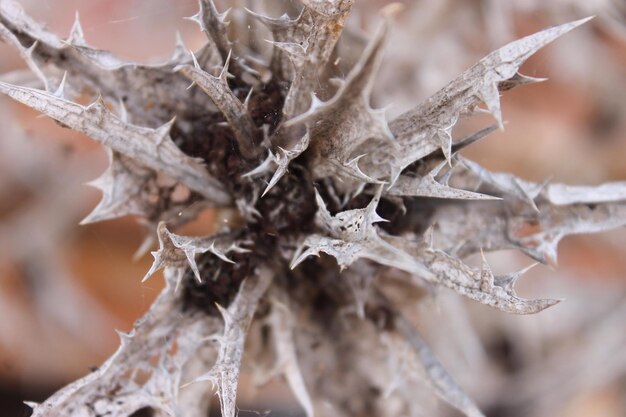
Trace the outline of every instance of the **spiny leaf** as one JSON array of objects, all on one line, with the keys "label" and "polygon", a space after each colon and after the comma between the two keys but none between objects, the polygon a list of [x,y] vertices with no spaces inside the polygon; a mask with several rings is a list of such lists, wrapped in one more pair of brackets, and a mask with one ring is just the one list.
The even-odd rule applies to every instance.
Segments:
[{"label": "spiny leaf", "polygon": [[[538,207],[541,213],[537,224],[520,217],[510,220],[510,225],[508,231],[511,241],[529,256],[541,262],[556,265],[557,259],[557,247],[560,240],[567,235],[590,233],[596,233],[620,227],[626,225],[626,202],[621,202],[590,204],[576,204],[565,206],[545,206],[540,203]],[[539,226],[539,231],[529,234],[527,230],[535,226]]]},{"label": "spiny leaf", "polygon": [[506,249],[518,249],[539,262],[556,265],[557,244],[566,235],[601,232],[626,225],[626,204],[622,201],[618,202],[574,204],[561,206],[553,205],[546,201],[538,200],[537,205],[538,211],[512,212],[507,204],[491,203],[472,203],[461,207],[447,206],[439,209],[433,221],[437,223],[435,240],[439,242],[439,246],[461,258],[479,252],[481,248],[487,251]]},{"label": "spiny leaf", "polygon": [[73,129],[84,133],[100,143],[153,169],[163,172],[217,203],[224,204],[230,202],[230,196],[223,191],[223,186],[210,176],[199,161],[184,154],[173,142],[169,134],[173,122],[168,123],[157,129],[153,129],[137,126],[123,121],[114,115],[106,106],[101,98],[88,106],[84,106],[55,96],[44,91],[0,82],[0,92],[44,114]]},{"label": "spiny leaf", "polygon": [[[396,148],[385,119],[384,110],[373,110],[370,105],[370,97],[376,73],[381,61],[384,43],[390,22],[386,19],[383,23],[359,60],[345,80],[341,82],[335,96],[325,103],[314,98],[308,111],[287,121],[285,127],[306,123],[310,131],[311,139],[310,151],[313,155],[312,170],[316,177],[322,178],[334,175],[350,178],[365,182],[374,182],[378,179],[390,178],[390,165],[380,167],[369,176],[366,168],[364,174],[356,163],[362,156],[355,157],[355,152],[367,156],[368,150],[374,148],[387,150],[392,153]],[[373,165],[373,161],[366,158],[362,161],[368,166]]]},{"label": "spiny leaf", "polygon": [[[483,268],[478,270],[467,265],[461,260],[431,246],[430,241],[419,244],[412,243],[402,238],[386,236],[386,240],[394,246],[402,249],[410,254],[430,271],[431,275],[422,277],[414,276],[415,281],[421,279],[427,282],[443,286],[471,299],[509,313],[518,314],[534,314],[558,303],[559,300],[544,299],[536,300],[528,300],[518,297],[513,288],[512,281],[494,276],[483,257]],[[505,283],[508,285],[500,286],[495,283],[501,284]],[[520,274],[516,274],[515,279],[519,278]]]},{"label": "spiny leaf", "polygon": [[484,194],[468,191],[461,189],[456,189],[445,184],[438,182],[435,178],[447,162],[442,162],[425,175],[412,177],[401,175],[389,191],[389,195],[438,198],[451,199],[474,200],[498,200],[499,198]]},{"label": "spiny leaf", "polygon": [[538,210],[535,200],[544,186],[543,184],[536,184],[525,181],[511,174],[505,173],[494,173],[490,172],[474,162],[466,159],[461,159],[461,164],[467,167],[477,177],[475,180],[478,184],[490,186],[499,192],[504,194],[505,197],[512,198],[526,203],[536,211]]},{"label": "spiny leaf", "polygon": [[251,117],[248,113],[243,103],[240,102],[228,85],[227,78],[230,59],[230,55],[228,55],[223,68],[219,77],[215,77],[201,69],[197,61],[194,56],[194,65],[183,65],[175,68],[174,71],[179,71],[189,78],[196,84],[208,95],[224,116],[233,130],[240,151],[246,158],[254,158],[260,149],[254,147],[254,141],[257,136],[257,130]]},{"label": "spiny leaf", "polygon": [[403,335],[407,342],[412,346],[427,374],[435,392],[441,399],[460,411],[468,417],[484,417],[484,415],[471,399],[449,374],[440,362],[434,353],[421,336],[408,321],[403,317],[397,317],[395,322],[398,332]]},{"label": "spiny leaf", "polygon": [[508,44],[485,57],[422,104],[398,117],[390,123],[390,128],[403,151],[398,165],[401,170],[416,161],[442,147],[444,154],[448,153],[448,142],[442,145],[441,136],[447,137],[447,130],[454,125],[461,115],[474,109],[479,99],[485,103],[488,109],[502,129],[503,125],[500,108],[499,93],[500,83],[505,82],[504,88],[525,84],[526,78],[517,75],[517,71],[523,62],[541,48],[566,33],[590,19],[587,18],[547,29]]},{"label": "spiny leaf", "polygon": [[226,262],[233,263],[227,256],[228,252],[244,253],[249,251],[237,245],[235,241],[232,237],[227,235],[217,236],[201,237],[197,238],[177,235],[168,230],[165,222],[160,222],[157,229],[159,243],[160,247],[158,251],[152,253],[155,259],[154,263],[142,281],[145,281],[157,271],[165,267],[178,268],[183,268],[189,265],[198,281],[203,282],[195,260],[195,254],[210,252],[219,258]]},{"label": "spiny leaf", "polygon": [[43,84],[45,90],[49,91],[50,87],[48,84],[48,79],[42,71],[39,65],[33,57],[33,52],[37,45],[37,41],[33,42],[30,47],[23,46],[13,32],[7,28],[4,24],[0,23],[0,36],[2,40],[15,48],[18,52],[29,68]]},{"label": "spiny leaf", "polygon": [[299,366],[295,348],[294,335],[296,327],[295,319],[284,302],[287,301],[283,294],[283,301],[279,301],[276,297],[272,299],[272,309],[269,320],[276,354],[276,369],[283,374],[291,390],[304,410],[307,417],[314,417],[314,411],[313,404],[308,391]]},{"label": "spiny leaf", "polygon": [[[0,91],[103,143],[113,153],[111,166],[96,184],[104,191],[103,200],[87,221],[131,213],[147,215],[149,225],[156,226],[160,247],[145,278],[164,267],[168,288],[136,330],[122,337],[120,351],[98,372],[34,408],[36,417],[128,415],[149,406],[159,417],[206,413],[198,404],[189,408],[177,401],[183,367],[202,365],[210,345],[200,348],[208,331],[219,333],[216,363],[208,373],[188,375],[191,382],[212,381],[217,387],[223,417],[235,417],[239,376],[249,325],[271,285],[283,299],[270,299],[271,312],[266,321],[274,337],[277,364],[309,417],[315,410],[297,361],[310,368],[312,355],[296,357],[296,346],[312,327],[322,347],[333,351],[328,355],[355,384],[346,383],[329,402],[338,405],[338,415],[358,404],[356,412],[375,414],[381,403],[361,400],[371,388],[384,387],[384,380],[362,378],[355,352],[344,353],[342,341],[359,347],[376,338],[371,325],[362,319],[353,329],[326,329],[331,320],[344,318],[342,308],[353,301],[349,294],[351,284],[357,291],[357,313],[363,319],[370,315],[369,305],[387,284],[371,276],[390,267],[410,273],[410,284],[449,288],[469,298],[511,313],[533,313],[554,304],[556,300],[524,300],[515,295],[514,284],[524,271],[496,277],[484,258],[482,268],[472,268],[456,256],[503,247],[519,248],[537,259],[555,258],[558,239],[569,233],[601,230],[626,224],[623,185],[612,185],[594,193],[587,189],[528,183],[514,177],[491,173],[454,154],[491,131],[490,127],[455,142],[452,131],[459,118],[476,113],[481,100],[502,128],[499,92],[539,80],[517,74],[518,67],[536,50],[582,22],[555,27],[512,43],[491,54],[424,103],[387,125],[383,109],[371,109],[371,95],[389,24],[389,9],[382,25],[344,81],[330,81],[328,74],[340,67],[328,64],[332,54],[341,55],[337,43],[354,0],[304,0],[299,18],[254,16],[271,29],[273,54],[269,69],[256,42],[230,42],[225,14],[219,14],[212,0],[200,0],[200,13],[194,18],[210,40],[196,56],[187,52],[179,38],[173,59],[155,66],[134,64],[87,45],[78,17],[66,41],[60,39],[26,16],[16,3],[0,2],[0,35],[18,50],[44,84],[45,91],[0,83]],[[413,348],[438,396],[470,417],[481,417],[480,411],[443,368],[431,350],[391,302],[386,304],[380,332],[399,332]],[[179,236],[167,230],[189,220],[155,179],[165,175],[195,192],[180,207],[193,203],[218,206],[230,232],[210,237]],[[218,267],[211,282],[185,283],[185,292],[172,291],[189,266],[199,282],[207,272],[196,265],[195,254],[209,252],[229,263],[228,252],[245,252],[236,239],[249,238],[256,253],[232,268],[232,276],[222,276]],[[292,256],[292,266],[322,252],[335,257],[340,268],[353,267],[341,275],[324,261],[271,280]],[[222,290],[236,296],[228,306],[218,306],[224,325],[201,305]],[[70,101],[79,92],[99,93],[120,108],[116,117],[100,99],[86,107]],[[260,132],[252,118],[273,114],[276,130]],[[431,218],[438,221],[437,230],[427,230],[419,244],[413,230]],[[364,209],[358,194],[372,192],[369,183],[382,185]],[[393,221],[384,233],[377,210],[382,199],[381,208]],[[297,175],[280,182],[294,159],[299,158]],[[314,187],[323,188],[325,201],[317,194],[317,214],[310,204]],[[241,176],[258,158],[267,149],[270,155],[255,169]],[[238,146],[222,141],[225,127],[232,130]],[[212,172],[180,150],[202,156]],[[297,326],[285,307],[299,305]],[[313,373],[310,385],[316,399],[321,391]],[[189,79],[208,94],[186,90]],[[246,61],[265,71],[262,77],[246,67]],[[318,276],[298,281],[308,270],[319,270]],[[255,88],[243,103],[236,97]],[[212,76],[214,67],[223,65],[220,76]],[[424,197],[449,199],[429,204]],[[274,191],[265,199],[259,198],[263,189]],[[229,75],[230,52],[237,51]],[[317,298],[329,299],[321,310]],[[169,134],[173,126],[177,145]],[[278,167],[265,185],[274,165]]]},{"label": "spiny leaf", "polygon": [[168,270],[166,277],[168,285],[141,320],[137,321],[133,330],[129,334],[120,333],[121,344],[117,351],[101,366],[95,371],[62,389],[41,404],[35,406],[32,417],[95,417],[103,415],[129,415],[144,407],[151,407],[174,417],[177,406],[178,387],[183,366],[196,352],[203,342],[201,335],[208,335],[221,327],[219,321],[212,317],[191,315],[182,317],[177,313],[180,303],[170,288],[175,276]]},{"label": "spiny leaf", "polygon": [[334,216],[330,215],[321,196],[316,191],[316,199],[318,206],[318,222],[323,229],[329,233],[330,237],[316,234],[307,237],[296,252],[291,263],[292,269],[311,255],[318,255],[323,252],[335,257],[341,269],[349,266],[359,258],[366,258],[384,265],[395,267],[405,271],[423,276],[430,276],[431,274],[419,261],[400,249],[393,246],[380,237],[374,226],[376,222],[385,221],[375,212],[383,189],[379,186],[379,191],[366,208],[350,210],[341,212]]},{"label": "spiny leaf", "polygon": [[216,385],[220,401],[222,417],[236,417],[236,400],[240,367],[248,328],[256,310],[259,301],[270,285],[274,276],[272,271],[266,268],[261,268],[254,277],[250,277],[243,282],[235,298],[227,309],[220,307],[224,322],[224,333],[219,339],[220,346],[217,360],[210,372],[197,378],[191,383],[199,383],[205,381],[209,381]]},{"label": "spiny leaf", "polygon": [[147,215],[147,203],[144,199],[148,186],[148,182],[154,179],[153,173],[149,170],[143,168],[129,159],[124,157],[113,151],[109,150],[109,168],[98,178],[88,184],[100,189],[104,194],[97,207],[86,217],[80,223],[87,224],[128,215]]},{"label": "spiny leaf", "polygon": [[295,62],[296,66],[295,74],[285,100],[283,108],[283,114],[286,120],[304,111],[308,105],[310,96],[314,92],[317,81],[317,76],[328,61],[337,41],[341,34],[345,20],[354,3],[354,0],[339,0],[331,2],[304,2],[305,10],[296,23],[296,27],[291,29],[286,33],[293,34],[295,39],[289,41],[298,43],[297,34],[303,35],[307,38],[306,55]]},{"label": "spiny leaf", "polygon": [[288,150],[279,147],[279,154],[271,159],[278,165],[278,166],[262,195],[263,196],[271,190],[286,173],[290,162],[299,156],[308,148],[310,140],[310,135],[308,130],[304,135],[292,149]]},{"label": "spiny leaf", "polygon": [[[24,58],[31,68],[44,83],[44,89],[50,92],[54,89],[48,85],[57,85],[63,74],[68,73],[69,89],[72,94],[88,93],[99,94],[115,102],[124,101],[132,117],[133,122],[148,126],[157,127],[174,116],[175,111],[196,112],[210,105],[210,101],[202,95],[190,95],[186,90],[188,82],[185,77],[171,71],[175,66],[191,62],[191,56],[186,48],[181,48],[181,39],[177,37],[177,45],[171,59],[161,63],[149,65],[126,61],[106,51],[96,49],[83,42],[77,41],[79,24],[75,24],[67,41],[46,30],[41,24],[28,17],[19,4],[11,0],[3,0],[0,6],[0,36],[22,54],[29,50],[29,57]],[[207,44],[200,52],[203,65],[215,64],[210,48]],[[149,108],[145,108],[147,103],[154,104]]]},{"label": "spiny leaf", "polygon": [[312,17],[309,10],[304,8],[297,19],[291,19],[286,13],[277,18],[262,15],[246,8],[245,10],[252,16],[264,25],[272,32],[273,38],[271,42],[274,46],[270,66],[272,72],[277,78],[285,80],[291,78],[294,67],[299,68],[302,66],[302,61],[306,55],[306,48],[302,45],[306,42],[306,29]]},{"label": "spiny leaf", "polygon": [[225,63],[231,51],[231,43],[227,35],[227,27],[229,23],[226,19],[230,10],[230,8],[222,13],[218,12],[213,0],[199,0],[200,11],[190,19],[197,22],[200,26],[201,30],[206,34],[210,41],[215,44]]}]

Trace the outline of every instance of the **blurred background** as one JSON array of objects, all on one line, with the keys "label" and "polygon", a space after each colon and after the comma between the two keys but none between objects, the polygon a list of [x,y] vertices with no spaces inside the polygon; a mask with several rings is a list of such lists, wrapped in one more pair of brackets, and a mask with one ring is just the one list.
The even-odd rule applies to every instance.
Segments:
[{"label": "blurred background", "polygon": [[[94,142],[0,96],[0,360],[0,416],[19,417],[30,415],[22,401],[41,401],[63,385],[89,372],[115,350],[119,340],[114,329],[128,331],[162,288],[159,277],[140,283],[152,260],[149,255],[132,260],[146,233],[133,217],[80,227],[78,223],[99,202],[100,192],[83,184],[98,177],[107,165],[106,153]],[[526,179],[592,185],[626,178],[626,4],[620,0],[514,0],[471,0],[407,1],[392,31],[373,100],[376,107],[387,106],[389,119],[418,104],[488,52],[512,40],[549,26],[594,14],[597,18],[534,55],[521,70],[526,75],[550,78],[548,82],[522,87],[505,94],[502,101],[506,127],[467,150],[465,155],[493,171],[507,171]],[[489,416],[577,416],[614,417],[626,415],[626,235],[624,229],[606,233],[565,238],[559,248],[559,268],[535,267],[521,283],[521,295],[566,298],[563,303],[536,316],[511,316],[444,293],[431,305],[415,306],[429,341],[451,373]],[[78,10],[88,43],[130,60],[153,62],[167,58],[173,50],[177,30],[191,50],[205,41],[195,24],[182,18],[197,13],[197,0],[20,0],[27,12],[63,37],[68,34]],[[359,0],[347,26],[358,37],[373,32],[385,1]],[[19,70],[26,68],[15,51],[0,43],[0,79],[19,82]],[[495,272],[509,272],[532,263],[521,254],[505,252],[488,257]],[[208,211],[186,229],[191,233],[211,229],[212,215]],[[241,402],[253,409],[260,400],[245,393]],[[233,0],[230,4],[259,9],[255,1]],[[285,390],[284,409],[293,409],[293,400]],[[466,123],[455,129],[455,138],[473,126]],[[345,51],[349,63],[360,51]],[[442,405],[440,415],[454,415]],[[222,11],[228,2],[217,2]]]}]

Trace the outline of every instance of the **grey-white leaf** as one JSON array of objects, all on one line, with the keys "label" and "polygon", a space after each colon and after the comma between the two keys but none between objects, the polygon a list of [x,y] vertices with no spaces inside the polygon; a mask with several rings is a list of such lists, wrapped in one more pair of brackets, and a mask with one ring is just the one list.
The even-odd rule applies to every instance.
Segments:
[{"label": "grey-white leaf", "polygon": [[165,222],[160,222],[157,228],[157,233],[160,247],[158,251],[152,253],[155,259],[152,266],[142,280],[145,281],[149,278],[157,271],[165,267],[178,268],[184,268],[189,265],[198,281],[202,283],[202,278],[195,260],[195,254],[210,252],[219,258],[226,262],[233,263],[226,255],[231,252],[244,253],[249,251],[236,244],[235,239],[228,235],[224,235],[203,237],[192,237],[177,235],[168,230]]},{"label": "grey-white leaf", "polygon": [[540,199],[536,202],[538,210],[522,210],[512,211],[509,204],[502,202],[483,202],[469,203],[462,207],[448,205],[440,207],[432,220],[436,222],[435,241],[438,246],[461,258],[482,250],[489,251],[504,249],[519,249],[537,261],[544,263],[557,264],[557,247],[560,240],[567,235],[599,232],[621,227],[626,225],[626,202],[608,202],[577,204],[558,206]]},{"label": "grey-white leaf", "polygon": [[[510,88],[525,82],[510,82],[524,78],[517,75],[517,71],[523,62],[541,48],[576,27],[586,22],[588,18],[553,27],[512,42],[489,54],[422,104],[398,117],[390,123],[390,128],[403,151],[398,164],[399,169],[403,169],[407,166],[442,147],[441,136],[458,120],[459,116],[472,110],[480,99],[502,128],[502,120],[499,97],[499,88]],[[443,150],[445,155],[448,144],[444,143]]]},{"label": "grey-white leaf", "polygon": [[444,161],[439,165],[425,175],[421,176],[411,176],[401,175],[394,183],[390,190],[386,193],[390,195],[413,197],[425,197],[451,199],[474,200],[498,200],[500,198],[488,195],[455,188],[442,184],[435,179],[436,176],[447,162]]},{"label": "grey-white leaf", "polygon": [[218,12],[213,0],[199,0],[200,10],[198,14],[189,19],[195,21],[199,24],[201,29],[207,36],[210,42],[214,43],[224,62],[226,62],[232,48],[231,43],[227,36],[228,30],[228,21],[226,20],[229,10],[222,13]]},{"label": "grey-white leaf", "polygon": [[258,132],[251,117],[248,113],[244,105],[235,95],[228,85],[227,80],[228,71],[230,60],[230,55],[228,55],[221,73],[219,77],[215,77],[201,69],[198,61],[194,58],[194,65],[183,65],[175,68],[175,71],[179,71],[194,82],[197,85],[207,94],[225,117],[229,125],[233,130],[240,151],[246,158],[253,158],[260,151],[260,147],[254,147],[254,141]]},{"label": "grey-white leaf", "polygon": [[304,410],[307,417],[314,417],[314,412],[313,403],[311,399],[299,366],[294,339],[294,334],[296,327],[295,319],[286,304],[287,300],[283,293],[280,301],[276,296],[272,300],[272,310],[269,318],[276,356],[276,370],[283,374],[291,390]]},{"label": "grey-white leaf", "polygon": [[560,300],[546,299],[529,300],[518,297],[513,288],[514,283],[525,271],[518,272],[502,277],[495,277],[485,260],[481,269],[472,268],[459,259],[431,246],[429,241],[416,244],[399,237],[385,236],[386,240],[394,246],[402,249],[424,265],[432,274],[424,277],[412,276],[418,286],[421,280],[448,288],[463,296],[506,312],[516,314],[535,314],[558,303]]},{"label": "grey-white leaf", "polygon": [[305,9],[302,15],[295,23],[295,27],[290,27],[283,33],[296,37],[290,41],[298,41],[297,36],[303,36],[307,39],[306,56],[294,62],[296,66],[295,74],[286,97],[283,109],[285,120],[303,112],[309,103],[310,96],[314,91],[317,84],[317,76],[328,61],[341,33],[346,18],[354,3],[354,0],[339,0],[331,2],[308,1],[304,3]]},{"label": "grey-white leaf", "polygon": [[[181,46],[182,41],[177,36],[176,47],[172,58],[164,62],[155,64],[142,64],[121,59],[106,51],[96,49],[88,45],[80,36],[80,24],[75,24],[69,38],[65,40],[50,32],[26,14],[19,3],[11,0],[4,0],[0,5],[0,36],[22,54],[31,68],[44,83],[45,90],[52,92],[65,72],[68,76],[70,96],[87,93],[100,94],[113,102],[124,101],[134,123],[152,127],[157,127],[173,117],[177,113],[196,113],[212,107],[209,99],[202,95],[190,95],[186,89],[188,82],[185,77],[171,71],[177,65],[189,63],[193,60],[187,49]],[[201,62],[206,65],[214,62],[214,53],[209,43],[198,52],[201,56]]]},{"label": "grey-white leaf", "polygon": [[[493,173],[485,169],[475,162],[466,159],[460,158],[460,165],[467,167],[475,177],[473,179],[476,188],[486,186],[487,190],[492,190],[502,194],[504,198],[512,198],[526,203],[536,211],[538,210],[535,200],[544,187],[544,184],[531,183],[508,173]],[[470,183],[465,185],[469,187]]]},{"label": "grey-white leaf", "polygon": [[255,313],[259,301],[270,285],[274,277],[274,272],[264,266],[257,271],[255,276],[249,277],[243,282],[235,298],[226,309],[220,307],[224,322],[224,331],[218,340],[220,346],[217,361],[209,372],[195,379],[192,383],[200,383],[206,381],[212,382],[217,388],[223,417],[236,417],[236,399],[241,361],[243,356],[246,338],[249,326]]},{"label": "grey-white leaf", "polygon": [[201,162],[184,154],[174,143],[169,134],[173,121],[156,129],[137,126],[121,120],[108,109],[101,98],[86,107],[44,91],[0,82],[0,92],[42,113],[75,130],[84,133],[100,143],[157,171],[162,172],[186,185],[217,204],[228,204],[232,198],[224,191],[223,186],[209,175]]},{"label": "grey-white leaf", "polygon": [[129,215],[136,215],[145,216],[148,211],[148,203],[146,199],[149,187],[149,183],[155,176],[151,170],[144,168],[129,158],[123,156],[118,153],[108,149],[109,159],[109,165],[106,171],[98,178],[88,184],[101,190],[103,194],[101,200],[95,209],[81,221],[81,225]]},{"label": "grey-white leaf", "polygon": [[181,313],[182,309],[180,301],[170,289],[176,275],[171,270],[166,272],[167,286],[142,319],[137,321],[131,333],[126,334],[120,333],[121,347],[100,368],[79,380],[66,386],[39,405],[34,406],[33,417],[95,417],[103,415],[129,415],[145,407],[152,407],[162,415],[175,416],[180,379],[183,366],[192,359],[203,342],[204,337],[219,330],[222,326],[218,319],[203,314]]},{"label": "grey-white leaf", "polygon": [[403,336],[413,349],[419,358],[420,362],[427,374],[435,392],[441,399],[460,411],[468,417],[485,417],[472,400],[456,382],[445,369],[429,346],[406,318],[400,316],[395,318],[395,324],[398,332]]},{"label": "grey-white leaf", "polygon": [[366,208],[343,211],[331,217],[321,196],[316,191],[316,198],[318,206],[317,222],[330,236],[315,234],[308,236],[300,246],[296,252],[291,263],[292,269],[311,255],[318,255],[322,252],[335,257],[339,265],[343,269],[349,266],[359,258],[369,259],[384,265],[395,267],[408,272],[422,276],[432,276],[421,262],[402,250],[395,247],[387,242],[379,236],[374,224],[384,220],[375,212],[382,192],[382,186],[378,191]]},{"label": "grey-white leaf", "polygon": [[[376,72],[381,62],[384,43],[390,22],[386,19],[362,55],[359,61],[340,85],[334,97],[323,103],[314,97],[309,110],[285,122],[286,127],[301,124],[307,124],[312,139],[309,148],[313,156],[311,163],[312,171],[317,178],[324,178],[334,174],[366,182],[374,182],[378,179],[390,178],[391,165],[386,165],[378,168],[369,180],[369,168],[363,173],[358,166],[354,166],[358,160],[377,149],[379,153],[385,150],[393,154],[397,150],[385,118],[384,109],[371,109],[370,98]],[[369,166],[374,165],[376,161],[366,157],[361,163]],[[355,155],[356,151],[360,156]]]},{"label": "grey-white leaf", "polygon": [[272,159],[278,166],[262,195],[263,196],[271,190],[286,173],[290,162],[299,156],[308,148],[310,140],[310,135],[308,130],[304,135],[292,149],[288,150],[280,148],[277,156],[272,155]]}]

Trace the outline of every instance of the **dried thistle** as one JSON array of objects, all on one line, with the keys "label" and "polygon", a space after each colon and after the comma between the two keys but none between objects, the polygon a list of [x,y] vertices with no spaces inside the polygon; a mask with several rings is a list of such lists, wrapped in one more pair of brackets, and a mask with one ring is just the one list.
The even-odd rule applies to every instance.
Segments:
[{"label": "dried thistle", "polygon": [[[249,24],[265,25],[273,35],[269,51],[243,41],[245,29],[227,21],[227,13],[219,13],[211,0],[201,0],[196,20],[209,39],[204,47],[192,54],[180,43],[169,62],[150,66],[128,62],[88,45],[77,20],[67,40],[57,37],[29,18],[14,1],[0,2],[0,37],[18,50],[37,78],[41,89],[0,82],[1,92],[102,143],[110,152],[110,168],[93,184],[103,191],[102,201],[83,222],[88,223],[132,214],[141,216],[156,233],[160,247],[145,278],[164,268],[167,287],[130,334],[123,334],[120,348],[103,366],[34,407],[34,416],[128,416],[148,406],[156,416],[206,416],[211,390],[218,391],[223,416],[235,416],[238,381],[248,332],[265,329],[272,341],[255,341],[254,351],[265,380],[281,373],[307,415],[416,415],[419,406],[408,391],[399,389],[399,379],[426,378],[436,395],[468,416],[484,415],[447,372],[410,321],[396,287],[435,291],[443,286],[478,302],[514,314],[534,314],[559,302],[519,298],[513,287],[526,270],[494,276],[483,255],[482,268],[470,267],[465,258],[481,252],[515,248],[541,263],[555,263],[557,244],[564,235],[608,230],[626,224],[626,184],[618,183],[589,187],[531,183],[504,173],[492,173],[457,153],[503,125],[499,96],[502,91],[540,80],[517,73],[529,55],[587,20],[552,27],[509,44],[488,55],[426,101],[388,123],[383,110],[371,108],[371,97],[395,6],[384,9],[381,24],[346,77],[338,79],[337,46],[354,0],[303,0],[298,16],[268,17],[247,9]],[[207,237],[180,236],[172,231],[208,207],[233,214],[232,224]],[[487,111],[497,122],[465,138],[453,138],[452,129],[459,120]],[[73,100],[86,91],[94,96],[93,104],[83,105]],[[239,42],[231,42],[231,34],[241,34]],[[427,295],[417,290],[413,301]],[[393,398],[400,408],[387,406]]]}]

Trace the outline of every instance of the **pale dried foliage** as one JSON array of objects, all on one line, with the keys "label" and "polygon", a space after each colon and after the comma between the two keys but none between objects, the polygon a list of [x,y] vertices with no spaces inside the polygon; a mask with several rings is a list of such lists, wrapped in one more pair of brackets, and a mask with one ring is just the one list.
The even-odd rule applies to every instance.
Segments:
[{"label": "pale dried foliage", "polygon": [[[506,173],[494,173],[459,155],[459,151],[504,126],[499,96],[504,91],[541,80],[520,74],[517,70],[534,52],[587,21],[580,20],[552,27],[510,43],[487,55],[428,99],[388,122],[384,110],[371,107],[379,67],[385,67],[385,42],[398,5],[383,8],[378,29],[366,45],[355,32],[344,28],[354,0],[303,1],[299,7],[276,2],[265,11],[261,3],[231,19],[209,0],[200,0],[200,12],[193,18],[208,38],[202,49],[190,53],[181,42],[170,60],[157,66],[127,62],[87,44],[78,19],[67,39],[60,38],[27,16],[16,2],[5,0],[0,3],[0,37],[18,51],[34,75],[10,73],[0,83],[2,93],[103,144],[111,155],[109,169],[92,184],[102,190],[103,198],[83,224],[129,215],[141,216],[151,230],[145,249],[158,238],[159,248],[145,279],[164,268],[167,287],[129,334],[123,334],[120,349],[96,371],[67,386],[41,404],[33,404],[35,417],[128,416],[148,406],[156,416],[207,416],[210,393],[218,394],[223,417],[237,415],[237,391],[242,360],[252,360],[263,382],[281,374],[307,415],[430,415],[430,404],[415,389],[427,390],[469,417],[484,415],[447,370],[411,320],[410,308],[447,288],[474,301],[511,314],[535,314],[560,302],[555,299],[525,299],[516,293],[515,284],[529,268],[494,275],[484,253],[515,248],[539,263],[556,264],[558,242],[567,235],[604,231],[626,225],[626,183],[609,183],[593,187],[530,182]],[[189,237],[173,232],[207,207],[235,213],[236,221],[207,237]],[[459,331],[450,338],[471,346],[475,341],[458,300],[440,295]],[[461,139],[452,134],[457,122],[483,113],[491,114],[496,123]],[[270,43],[247,43],[247,25],[266,28]],[[340,50],[362,51],[343,78]],[[514,388],[527,398],[543,395],[523,376]],[[568,361],[555,355],[548,370],[527,369],[548,378]],[[591,365],[602,359],[588,345],[577,354]],[[270,336],[246,345],[247,333],[260,329]],[[615,350],[626,342],[622,334],[607,339]],[[608,316],[618,322],[624,316],[623,305]],[[592,344],[603,329],[587,329]],[[467,260],[474,255],[482,256],[479,268]],[[268,16],[282,7],[291,14]],[[85,95],[93,97],[91,104],[79,104]],[[246,346],[255,352],[255,358],[246,358]]]}]

